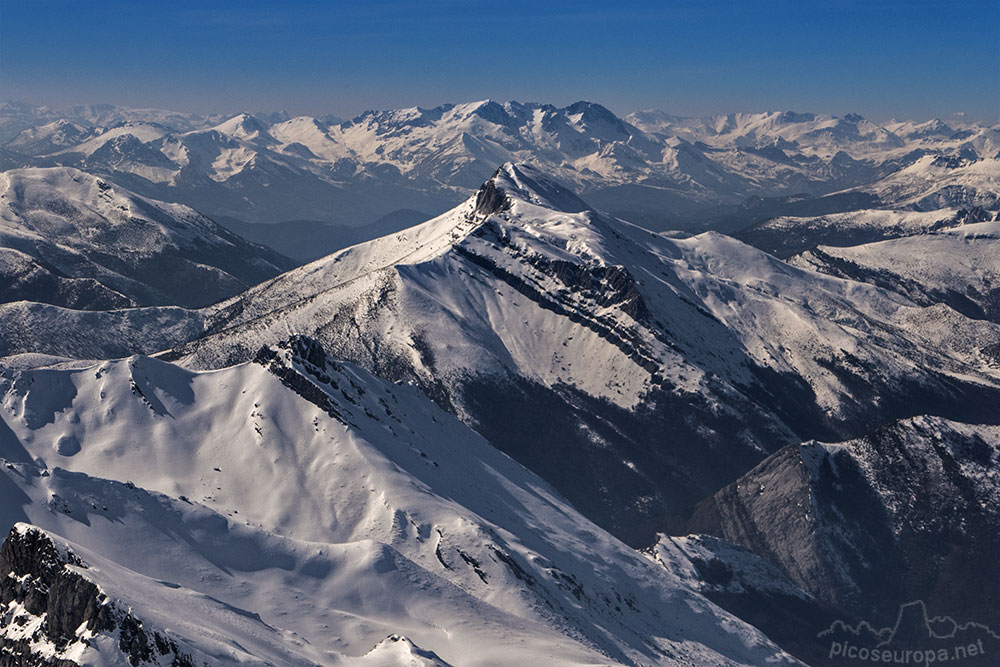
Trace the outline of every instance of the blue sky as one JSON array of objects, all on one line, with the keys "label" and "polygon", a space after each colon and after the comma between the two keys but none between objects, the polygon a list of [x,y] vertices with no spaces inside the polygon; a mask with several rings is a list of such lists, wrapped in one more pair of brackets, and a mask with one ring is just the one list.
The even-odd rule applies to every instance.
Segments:
[{"label": "blue sky", "polygon": [[643,2],[424,0],[410,2],[224,1],[134,1],[0,0],[0,97],[54,105],[104,102],[192,111],[276,110],[350,117],[364,109],[436,104],[486,98],[566,104],[582,98],[600,102],[619,113],[653,107],[684,115],[781,109],[841,114],[854,111],[874,119],[944,117],[960,111],[980,120],[1000,118],[1000,1],[828,0],[824,2],[772,0]]}]

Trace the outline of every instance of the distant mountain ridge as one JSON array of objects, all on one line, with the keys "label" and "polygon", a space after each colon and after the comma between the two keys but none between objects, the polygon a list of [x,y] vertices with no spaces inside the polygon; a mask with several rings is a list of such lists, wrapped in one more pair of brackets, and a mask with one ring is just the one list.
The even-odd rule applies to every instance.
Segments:
[{"label": "distant mountain ridge", "polygon": [[504,161],[532,162],[602,209],[657,228],[700,225],[750,197],[818,196],[871,184],[909,166],[924,155],[992,159],[1000,152],[1000,125],[936,121],[878,125],[851,113],[842,117],[782,112],[683,119],[654,111],[633,113],[621,119],[600,104],[582,101],[560,108],[549,104],[483,101],[455,105],[365,112],[348,121],[281,114],[239,114],[228,117],[102,107],[81,107],[60,112],[16,103],[0,106],[0,135],[10,159],[24,166],[67,165],[103,175],[144,195],[188,204],[207,214],[251,222],[320,221],[352,225],[365,224],[401,208],[440,212],[457,203]]},{"label": "distant mountain ridge", "polygon": [[193,308],[208,305],[241,291],[292,266],[293,262],[273,251],[240,238],[189,207],[147,199],[100,178],[68,167],[41,169],[19,169],[0,173],[0,302],[33,301],[80,310],[107,310],[137,306],[178,305]]},{"label": "distant mountain ridge", "polygon": [[[994,588],[976,581],[995,559],[1000,366],[998,160],[963,144],[971,135],[935,124],[881,129],[859,119],[794,115],[727,118],[690,129],[707,152],[754,151],[780,160],[766,133],[804,160],[875,164],[877,158],[825,157],[832,140],[885,156],[923,141],[940,145],[881,162],[885,177],[821,196],[788,195],[779,202],[813,212],[830,200],[865,205],[835,213],[776,216],[739,233],[760,249],[721,234],[656,233],[594,209],[576,180],[564,185],[535,163],[506,162],[452,210],[411,228],[387,218],[382,235],[282,273],[263,249],[236,238],[190,208],[138,195],[108,177],[56,165],[0,173],[9,285],[42,294],[48,269],[60,298],[0,303],[0,457],[5,458],[0,518],[16,526],[0,555],[1,609],[0,637],[25,655],[74,658],[94,648],[133,658],[121,643],[152,642],[161,657],[219,654],[219,634],[233,640],[231,656],[283,663],[462,664],[469,655],[489,665],[508,627],[529,640],[517,655],[581,662],[751,664],[792,659],[703,600],[714,601],[811,664],[827,664],[812,631],[923,595],[937,607],[975,601],[974,613],[992,623]],[[141,152],[148,177],[167,175],[183,155],[205,168],[201,184],[223,185],[240,174],[282,173],[266,155],[286,153],[289,119],[242,115],[179,135],[138,116],[97,134],[53,120],[59,135],[21,134],[24,143],[83,141],[47,157],[81,156],[128,167]],[[460,115],[471,123],[520,128],[510,104],[371,115],[354,130],[387,146]],[[566,150],[586,151],[629,130],[629,124],[585,103],[556,111],[566,124],[539,124]],[[94,587],[106,592],[111,623],[45,624],[47,564],[91,606]],[[179,307],[163,287],[200,288],[225,273],[233,296],[204,307]],[[330,629],[313,596],[265,593],[318,586],[345,604]],[[218,260],[224,248],[234,252],[226,261],[271,272],[235,290],[237,270]],[[46,614],[75,619],[77,608],[58,595]],[[326,231],[304,222],[273,226],[305,236]],[[329,136],[354,125],[311,119]],[[291,152],[308,161],[320,158],[303,142]],[[187,267],[164,284],[161,267]],[[289,622],[284,603],[305,610]],[[70,552],[97,566],[80,570]],[[369,597],[390,581],[392,595]],[[193,269],[199,285],[179,285]]]}]

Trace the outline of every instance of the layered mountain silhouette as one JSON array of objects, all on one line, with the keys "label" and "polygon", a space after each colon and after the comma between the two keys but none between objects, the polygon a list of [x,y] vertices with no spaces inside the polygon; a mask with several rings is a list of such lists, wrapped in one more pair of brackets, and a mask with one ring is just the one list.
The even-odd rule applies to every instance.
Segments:
[{"label": "layered mountain silhouette", "polygon": [[[852,649],[948,652],[953,664],[985,664],[994,649],[996,527],[1000,337],[993,256],[997,221],[995,128],[782,113],[685,120],[647,112],[621,119],[591,102],[564,107],[487,103],[371,113],[347,120],[251,116],[205,118],[99,107],[61,114],[7,105],[0,118],[16,168],[3,173],[5,303],[0,304],[0,446],[3,531],[13,527],[0,554],[0,641],[4,650],[40,664],[85,663],[103,655],[137,664],[487,664],[515,660],[531,664],[850,664]],[[299,266],[226,230],[187,205],[201,201],[223,215],[254,210],[304,248],[325,223],[286,204],[325,210],[354,196],[367,207],[449,209],[416,227],[391,219],[335,243],[348,246]],[[601,210],[656,208],[673,197],[678,211],[717,207],[739,239],[715,231],[660,233]]]}]

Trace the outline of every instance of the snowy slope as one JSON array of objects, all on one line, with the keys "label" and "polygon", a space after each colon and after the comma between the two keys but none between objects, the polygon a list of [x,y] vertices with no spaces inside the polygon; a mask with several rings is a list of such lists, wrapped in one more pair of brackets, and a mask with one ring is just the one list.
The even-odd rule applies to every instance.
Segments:
[{"label": "snowy slope", "polygon": [[817,632],[837,622],[852,618],[851,612],[836,607],[805,592],[777,567],[747,548],[710,535],[701,534],[682,536],[659,535],[655,545],[642,551],[668,571],[683,578],[712,601],[762,630],[778,644],[809,665],[837,664],[830,660],[828,643],[816,641]]},{"label": "snowy slope", "polygon": [[763,221],[735,233],[735,237],[781,258],[786,258],[821,245],[830,246],[851,246],[883,240],[927,233],[964,224],[989,221],[996,215],[995,211],[975,207],[959,209],[950,208],[928,211],[918,211],[887,209],[865,209],[819,216],[781,216]]},{"label": "snowy slope", "polygon": [[30,301],[18,301],[0,304],[0,322],[3,328],[3,335],[0,339],[0,365],[7,365],[3,358],[11,355],[36,354],[90,360],[127,356],[136,353],[150,354],[191,340],[205,334],[205,325],[203,313],[174,306],[104,310],[79,310]]},{"label": "snowy slope", "polygon": [[57,152],[66,148],[76,146],[89,139],[94,133],[94,129],[87,125],[65,119],[61,119],[21,131],[5,145],[9,150],[32,155],[45,155]]},{"label": "snowy slope", "polygon": [[289,267],[290,262],[274,252],[241,239],[186,206],[147,199],[97,177],[69,168],[11,170],[0,174],[0,269],[4,279],[0,297],[5,301],[30,300],[78,309],[104,310],[139,305],[164,305],[203,306],[234,294]]},{"label": "snowy slope", "polygon": [[[393,313],[399,325],[431,334],[428,346],[448,345],[435,369],[443,375],[475,367],[484,350],[470,349],[468,358],[457,354],[473,327],[493,329],[504,345],[503,361],[512,361],[518,371],[549,385],[564,383],[582,387],[590,394],[630,408],[666,373],[673,385],[690,390],[697,385],[699,373],[683,368],[703,353],[694,342],[723,324],[757,363],[780,371],[808,360],[791,358],[797,333],[779,326],[784,310],[796,311],[812,297],[829,300],[831,311],[850,307],[857,315],[842,314],[846,326],[852,317],[876,318],[889,325],[895,312],[909,305],[877,290],[797,270],[730,238],[710,233],[686,239],[668,239],[587,210],[586,204],[528,165],[506,165],[470,200],[446,214],[420,226],[331,255],[254,288],[207,311],[212,326],[226,331],[191,346],[193,366],[211,366],[228,360],[227,338],[245,333],[249,343],[265,339],[270,326],[285,329],[330,327],[318,317],[335,317],[341,307],[372,309],[367,318],[378,317],[378,295],[389,302],[413,298],[421,308],[435,308],[449,313],[446,321],[414,308]],[[595,374],[573,367],[574,359],[593,359],[594,350],[566,350],[565,369],[541,366],[552,350],[531,347],[532,337],[542,346],[570,340],[576,327],[590,330],[592,346],[614,348],[602,353],[625,355],[628,362],[615,374],[623,386],[590,385]],[[566,308],[575,316],[551,324],[568,328],[565,333],[531,324],[526,332],[502,333],[516,318],[495,292],[514,291],[541,317],[561,316]],[[719,375],[745,372],[737,361],[698,359]],[[837,312],[830,312],[826,325],[814,316],[799,324],[805,328],[836,326]],[[405,335],[395,331],[380,338],[389,349]],[[835,336],[832,329],[814,337],[818,345],[829,344]],[[453,300],[473,296],[478,302],[466,309]],[[451,332],[450,319],[464,322],[463,331]],[[763,338],[772,334],[789,338],[765,344]],[[738,310],[722,302],[734,299],[744,302]],[[391,310],[408,308],[406,302],[386,304]],[[778,343],[788,343],[788,355],[778,354]],[[703,323],[687,316],[701,308]],[[674,341],[657,340],[669,331]],[[368,303],[356,304],[362,293]]]},{"label": "snowy slope", "polygon": [[[546,479],[590,518],[631,543],[645,547],[663,527],[664,518],[732,481],[780,446],[813,437],[835,439],[859,436],[881,420],[929,412],[961,420],[994,420],[1000,326],[970,318],[948,306],[870,284],[793,267],[731,238],[709,233],[682,240],[656,235],[590,210],[584,202],[531,166],[506,165],[463,205],[423,225],[344,250],[249,289],[239,296],[204,310],[134,309],[90,313],[20,302],[3,307],[14,334],[4,339],[3,355],[30,353],[93,359],[173,348],[164,356],[194,368],[219,368],[251,359],[259,348],[300,332],[314,337],[333,353],[390,380],[411,381],[501,449]],[[14,360],[20,367],[35,357]]]},{"label": "snowy slope", "polygon": [[230,664],[252,657],[278,664],[368,664],[358,656],[386,665],[408,652],[433,652],[446,664],[755,664],[791,661],[755,630],[718,609],[682,581],[584,519],[547,485],[408,387],[388,385],[353,366],[331,362],[311,340],[299,339],[262,351],[255,362],[213,372],[196,373],[138,356],[74,371],[30,371],[4,375],[0,445],[5,459],[2,513],[5,526],[21,520],[41,527],[69,546],[89,567],[75,570],[191,655],[208,657],[210,664]]},{"label": "snowy slope", "polygon": [[89,156],[109,142],[118,138],[128,136],[133,137],[143,144],[158,140],[170,132],[169,128],[154,123],[140,122],[123,122],[105,130],[83,142],[64,148],[58,152],[67,153],[80,153]]},{"label": "snowy slope", "polygon": [[828,158],[843,150],[859,157],[872,153],[881,153],[902,147],[905,143],[890,131],[852,113],[842,117],[820,114],[787,112],[739,113],[703,118],[680,118],[651,110],[632,114],[626,118],[646,131],[683,138],[690,141],[701,141],[717,147],[730,146],[764,146],[771,145],[781,148],[796,148],[807,155],[818,155]]},{"label": "snowy slope", "polygon": [[423,225],[331,255],[262,284],[203,313],[208,335],[165,356],[196,368],[216,368],[249,359],[258,348],[298,332],[313,336],[332,352],[389,379],[413,381],[497,445],[554,484],[591,518],[638,544],[652,538],[658,518],[722,486],[780,445],[810,437],[844,437],[864,432],[874,420],[933,411],[960,418],[983,414],[996,392],[996,371],[969,350],[965,340],[947,339],[915,303],[897,293],[792,267],[733,239],[710,233],[686,239],[665,238],[589,210],[577,197],[529,166],[507,164],[468,202]]},{"label": "snowy slope", "polygon": [[885,205],[910,210],[927,211],[948,207],[980,207],[995,211],[1000,208],[1000,158],[993,156],[978,159],[974,151],[971,156],[961,154],[949,156],[925,155],[912,164],[869,185],[860,186],[854,190],[872,193]]},{"label": "snowy slope", "polygon": [[997,260],[1000,249],[1000,222],[982,222],[941,230],[929,234],[841,248],[822,246],[793,259],[794,264],[874,284],[896,291],[917,303],[944,303],[976,319],[985,319],[1000,323],[1000,265]]}]

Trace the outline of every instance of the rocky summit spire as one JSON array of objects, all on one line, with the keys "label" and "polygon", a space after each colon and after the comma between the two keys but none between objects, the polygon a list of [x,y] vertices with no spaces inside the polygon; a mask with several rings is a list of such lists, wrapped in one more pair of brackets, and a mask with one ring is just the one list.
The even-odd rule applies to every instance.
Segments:
[{"label": "rocky summit spire", "polygon": [[547,208],[568,213],[574,213],[590,210],[590,206],[569,189],[558,183],[530,164],[507,162],[494,172],[493,176],[482,185],[476,197],[475,211],[478,215],[487,216],[500,211],[509,209],[514,198]]},{"label": "rocky summit spire", "polygon": [[484,218],[496,213],[510,208],[511,203],[505,192],[497,187],[497,178],[500,172],[499,168],[490,179],[483,183],[476,195],[475,208],[476,215]]}]

